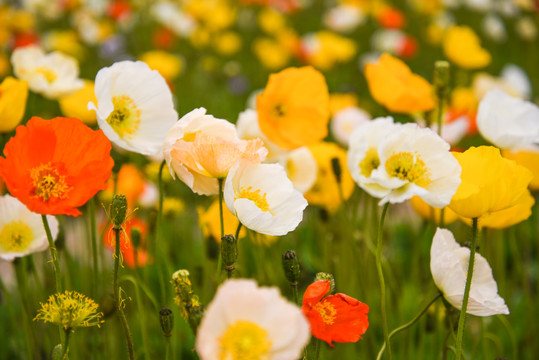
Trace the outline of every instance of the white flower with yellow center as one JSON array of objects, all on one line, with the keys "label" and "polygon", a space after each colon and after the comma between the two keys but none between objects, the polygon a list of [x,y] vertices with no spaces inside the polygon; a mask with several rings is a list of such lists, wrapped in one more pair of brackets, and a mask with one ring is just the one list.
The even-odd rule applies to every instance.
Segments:
[{"label": "white flower with yellow center", "polygon": [[303,218],[303,210],[307,207],[307,202],[301,193],[294,188],[292,183],[287,177],[284,168],[279,164],[259,164],[240,162],[231,169],[225,181],[224,198],[227,206],[232,213],[236,215],[240,222],[248,228],[262,234],[278,236],[284,235],[296,228]]},{"label": "white flower with yellow center", "polygon": [[349,143],[349,147],[347,160],[349,169],[352,177],[359,186],[372,196],[381,198],[387,195],[391,191],[386,187],[384,187],[370,180],[372,172],[380,166],[380,159],[378,151],[378,147],[381,142],[387,135],[396,130],[401,125],[393,123],[392,117],[381,117],[373,120],[365,122],[357,126],[350,136]]},{"label": "white flower with yellow center", "polygon": [[[36,252],[44,250],[48,247],[48,243],[41,216],[28,210],[25,205],[15,198],[7,194],[0,197],[0,258],[7,260],[12,260],[17,257],[21,257]],[[56,238],[58,231],[58,223],[55,217],[51,216],[47,216],[53,238]]]},{"label": "white flower with yellow center", "polygon": [[[459,245],[450,230],[438,228],[434,237],[430,253],[431,257],[430,264],[431,271],[435,284],[443,293],[445,298],[451,305],[460,310],[462,306],[470,254],[470,249]],[[509,310],[504,301],[498,294],[497,284],[493,277],[492,270],[487,260],[476,252],[473,276],[470,289],[469,300],[466,311],[469,314],[480,316],[489,316],[497,314],[509,314]]]},{"label": "white flower with yellow center", "polygon": [[197,333],[196,344],[196,350],[202,360],[242,360],[246,359],[271,360],[294,360],[300,358],[303,347],[307,345],[310,337],[310,331],[308,322],[299,308],[285,300],[280,294],[277,288],[258,287],[254,280],[227,280],[218,290],[213,301],[209,304]]},{"label": "white flower with yellow center", "polygon": [[11,59],[14,73],[18,78],[27,82],[30,90],[40,94],[50,99],[57,99],[71,94],[83,87],[84,83],[79,77],[79,68],[77,60],[72,57],[59,52],[52,52],[46,55],[41,47],[34,45],[21,47],[14,50]]},{"label": "white flower with yellow center", "polygon": [[331,120],[330,127],[331,132],[335,139],[343,145],[347,146],[350,141],[350,137],[354,130],[360,125],[370,120],[371,116],[367,112],[360,108],[354,106],[350,106],[343,109],[334,114]]},{"label": "white flower with yellow center", "polygon": [[448,205],[460,184],[461,167],[456,159],[450,152],[450,145],[429,128],[420,128],[416,123],[408,123],[400,126],[384,138],[380,143],[378,149],[378,154],[380,161],[380,166],[373,170],[367,182],[377,185],[388,190],[387,194],[382,197],[381,204],[388,202],[397,203],[405,201],[416,195],[420,197],[431,206],[439,208]]},{"label": "white flower with yellow center", "polygon": [[124,149],[146,155],[155,155],[160,151],[168,131],[178,121],[178,115],[174,108],[171,92],[164,78],[156,71],[151,69],[144,62],[123,61],[101,69],[97,74],[95,81],[95,93],[97,100],[97,106],[92,101],[88,105],[88,109],[95,109],[99,126],[107,137],[115,144]]}]

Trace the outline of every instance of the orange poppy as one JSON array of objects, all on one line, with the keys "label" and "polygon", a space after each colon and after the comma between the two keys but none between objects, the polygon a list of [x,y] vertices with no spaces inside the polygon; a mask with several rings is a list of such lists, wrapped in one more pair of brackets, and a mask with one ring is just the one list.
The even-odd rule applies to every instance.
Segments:
[{"label": "orange poppy", "polygon": [[397,58],[385,53],[374,63],[370,63],[365,66],[365,74],[370,92],[374,99],[389,110],[398,113],[411,113],[430,110],[434,108],[435,104],[433,96],[433,90],[431,84],[422,77],[411,72],[410,68],[403,62]]},{"label": "orange poppy", "polygon": [[105,189],[114,163],[110,155],[111,143],[101,130],[94,131],[77,119],[57,117],[51,120],[44,120],[38,117],[32,117],[25,126],[18,126],[14,137],[9,140],[4,149],[5,158],[0,157],[0,174],[3,178],[10,193],[34,212],[45,215],[65,215],[78,216],[82,213],[76,208],[83,205],[99,191]]},{"label": "orange poppy", "polygon": [[[124,263],[131,268],[139,267],[149,263],[150,259],[145,248],[146,237],[148,232],[148,225],[142,220],[136,217],[132,217],[124,223],[123,228],[120,233],[120,249]],[[111,224],[107,229],[103,242],[106,247],[114,251],[115,249],[115,233],[113,230],[113,224]],[[138,231],[140,235],[140,243],[135,247],[131,241],[132,233],[134,230]]]},{"label": "orange poppy", "polygon": [[268,83],[262,94],[257,97],[258,122],[261,130],[268,139],[285,149],[293,149],[318,142],[327,136],[330,113],[329,108],[329,95],[328,88],[323,75],[310,66],[299,68],[288,68],[276,74],[270,75]]},{"label": "orange poppy", "polygon": [[347,295],[340,293],[324,297],[330,290],[330,280],[322,280],[312,283],[304,293],[302,310],[310,323],[312,335],[317,338],[326,342],[333,347],[332,341],[341,342],[357,342],[366,331],[369,325],[368,316],[369,306]]}]

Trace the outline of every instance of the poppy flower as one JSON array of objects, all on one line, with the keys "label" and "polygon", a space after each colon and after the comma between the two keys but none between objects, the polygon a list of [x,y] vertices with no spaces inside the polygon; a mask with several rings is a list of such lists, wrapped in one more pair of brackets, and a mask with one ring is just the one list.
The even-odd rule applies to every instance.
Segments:
[{"label": "poppy flower", "polygon": [[[148,227],[146,223],[140,219],[132,216],[129,220],[124,223],[123,228],[120,233],[120,249],[124,263],[128,265],[130,268],[134,268],[138,266],[144,265],[150,261],[149,257],[145,249],[145,241],[148,231]],[[115,233],[112,229],[113,225],[111,223],[107,230],[103,241],[105,246],[111,250],[115,250]],[[140,244],[134,245],[131,240],[133,231],[138,231],[140,235]]]},{"label": "poppy flower", "polygon": [[276,74],[270,75],[269,81],[262,94],[258,96],[256,105],[260,129],[270,140],[285,149],[293,149],[318,142],[326,136],[328,131],[327,126],[329,122],[329,97],[328,88],[323,75],[312,67],[308,66],[300,68],[288,68]]},{"label": "poppy flower", "polygon": [[479,38],[472,29],[466,26],[453,26],[448,31],[443,42],[443,49],[445,54],[450,61],[459,66],[466,69],[476,69],[486,67],[491,61],[491,56],[488,51],[481,47]]},{"label": "poppy flower", "polygon": [[326,342],[333,347],[332,341],[341,342],[357,342],[366,331],[369,325],[368,316],[369,306],[345,294],[339,293],[333,295],[325,296],[330,290],[330,280],[321,280],[313,283],[308,287],[304,294],[302,310],[310,323],[312,335],[317,338]]},{"label": "poppy flower", "polygon": [[2,119],[0,123],[0,133],[6,133],[12,131],[22,120],[26,107],[26,103],[28,95],[28,84],[24,81],[18,80],[12,77],[8,76],[0,84],[0,119]]},{"label": "poppy flower", "polygon": [[76,208],[82,206],[99,191],[105,189],[114,163],[110,156],[111,144],[101,131],[94,131],[77,119],[58,117],[48,121],[34,116],[26,125],[17,127],[15,136],[9,140],[4,149],[5,158],[0,157],[0,174],[3,178],[9,191],[32,211],[44,215],[61,215],[80,216],[81,212]]}]

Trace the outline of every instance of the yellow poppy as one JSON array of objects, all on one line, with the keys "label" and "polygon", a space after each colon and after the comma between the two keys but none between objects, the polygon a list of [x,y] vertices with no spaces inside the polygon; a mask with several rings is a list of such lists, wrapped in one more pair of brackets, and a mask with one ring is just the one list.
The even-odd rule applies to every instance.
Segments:
[{"label": "yellow poppy", "polygon": [[499,149],[489,146],[480,147],[472,147],[463,153],[454,153],[462,168],[461,177],[461,183],[449,206],[454,211],[460,216],[467,218],[478,218],[513,207],[521,201],[523,195],[528,191],[527,187],[532,178],[531,171],[511,160],[505,159],[501,156]]},{"label": "yellow poppy", "polygon": [[365,74],[370,92],[374,99],[389,110],[398,113],[411,113],[430,110],[434,108],[435,104],[433,96],[433,90],[431,84],[422,77],[411,72],[410,68],[402,61],[386,53],[385,53],[374,63],[370,63],[365,66]]},{"label": "yellow poppy", "polygon": [[[423,200],[419,196],[415,196],[410,199],[410,202],[413,208],[421,217],[425,219],[432,220],[438,224],[440,223],[441,208],[434,208],[430,206]],[[444,224],[449,224],[455,222],[458,218],[457,214],[450,209],[446,207],[444,211]]]},{"label": "yellow poppy", "polygon": [[529,149],[522,149],[520,150],[503,150],[502,154],[506,158],[515,161],[516,163],[525,167],[531,171],[533,175],[533,178],[528,187],[533,190],[539,190],[539,150]]},{"label": "yellow poppy", "polygon": [[184,67],[183,60],[177,56],[164,51],[158,50],[152,50],[145,53],[141,55],[140,60],[146,63],[152,70],[156,70],[166,79],[170,81],[178,77],[181,73]]},{"label": "yellow poppy", "polygon": [[26,104],[28,93],[28,85],[26,81],[18,80],[12,77],[6,77],[0,85],[0,132],[10,132],[20,123],[25,112]]},{"label": "yellow poppy", "polygon": [[443,41],[443,49],[445,54],[450,61],[459,66],[466,69],[477,69],[487,66],[491,61],[491,56],[489,52],[481,47],[479,38],[472,29],[466,26],[452,26],[448,31]]},{"label": "yellow poppy", "polygon": [[94,82],[86,79],[83,87],[72,94],[59,99],[60,108],[64,116],[69,117],[77,118],[86,124],[91,125],[95,124],[97,121],[95,112],[87,109],[87,105],[90,101],[96,103],[97,101],[94,90]]},{"label": "yellow poppy", "polygon": [[323,75],[312,67],[308,66],[300,68],[288,68],[276,74],[272,74],[264,91],[257,98],[257,108],[259,125],[261,130],[268,139],[285,149],[293,149],[318,142],[327,135],[329,118],[329,95],[327,85]]}]

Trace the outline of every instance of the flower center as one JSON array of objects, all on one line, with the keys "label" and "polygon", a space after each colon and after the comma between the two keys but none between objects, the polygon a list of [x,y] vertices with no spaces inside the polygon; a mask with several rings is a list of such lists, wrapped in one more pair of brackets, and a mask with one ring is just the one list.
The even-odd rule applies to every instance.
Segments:
[{"label": "flower center", "polygon": [[21,221],[14,221],[5,225],[0,233],[0,247],[9,252],[21,252],[27,249],[33,237],[33,234],[31,229],[28,225]]},{"label": "flower center", "polygon": [[253,191],[251,186],[247,187],[249,188],[244,188],[242,187],[240,192],[237,198],[245,198],[254,202],[256,206],[260,208],[263,212],[267,212],[272,210],[271,209],[267,201],[265,192],[262,196],[260,193],[260,189]]},{"label": "flower center", "polygon": [[429,172],[425,164],[421,159],[419,155],[415,155],[409,152],[400,152],[392,155],[386,162],[386,170],[389,175],[393,177],[396,177],[402,180],[406,180],[419,186],[424,187],[428,185],[431,181]]},{"label": "flower center", "polygon": [[55,81],[57,77],[57,74],[52,70],[48,68],[44,67],[40,67],[36,69],[35,72],[44,76],[44,77],[48,83],[51,83]]},{"label": "flower center", "polygon": [[273,119],[275,120],[279,120],[286,115],[286,108],[285,106],[281,104],[277,104],[271,108],[270,113],[271,114]]},{"label": "flower center", "polygon": [[359,164],[360,169],[361,171],[361,175],[364,175],[366,177],[370,177],[372,171],[379,167],[380,163],[380,160],[378,156],[377,149],[374,147],[370,147],[367,151],[364,158],[363,158]]},{"label": "flower center", "polygon": [[320,315],[325,325],[334,325],[337,313],[337,312],[333,304],[332,304],[328,301],[321,301],[313,306],[313,307]]},{"label": "flower center", "polygon": [[133,100],[129,97],[125,95],[115,96],[112,99],[114,109],[107,118],[106,121],[121,138],[131,138],[137,131],[141,122],[140,117],[140,111]]},{"label": "flower center", "polygon": [[249,321],[240,320],[230,325],[219,340],[220,344],[220,350],[219,359],[234,360],[260,360],[269,359],[269,353],[271,346],[266,330],[256,324]]},{"label": "flower center", "polygon": [[61,175],[58,169],[50,161],[49,163],[41,165],[30,170],[30,175],[34,188],[33,192],[35,197],[39,197],[46,201],[52,198],[55,199],[63,199],[67,198],[68,194],[73,188],[68,186],[64,175]]}]

